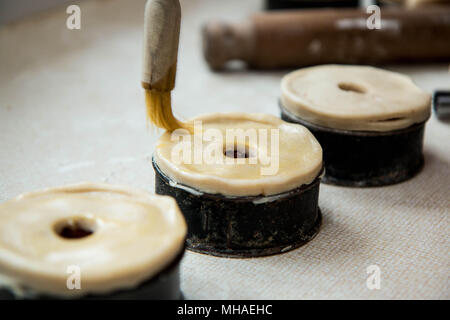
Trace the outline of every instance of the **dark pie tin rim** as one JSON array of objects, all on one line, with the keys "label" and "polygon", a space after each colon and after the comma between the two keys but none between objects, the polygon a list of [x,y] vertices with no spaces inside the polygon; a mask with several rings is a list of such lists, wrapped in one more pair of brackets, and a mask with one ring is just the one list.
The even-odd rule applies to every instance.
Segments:
[{"label": "dark pie tin rim", "polygon": [[36,293],[37,295],[21,297],[15,295],[8,287],[0,288],[0,300],[183,300],[184,297],[180,287],[180,265],[186,250],[185,243],[182,248],[175,258],[165,267],[155,275],[143,282],[134,288],[126,289],[121,289],[115,290],[110,293],[102,294],[96,294],[88,293],[85,295],[73,297],[65,297],[61,296]]},{"label": "dark pie tin rim", "polygon": [[309,127],[326,132],[339,134],[344,135],[353,136],[370,137],[387,136],[391,136],[396,134],[400,134],[412,131],[418,127],[422,126],[424,124],[429,120],[430,116],[422,122],[416,123],[404,128],[387,131],[380,131],[348,130],[332,128],[327,127],[316,124],[302,119],[295,115],[284,107],[279,100],[279,107],[282,113],[283,114],[294,121],[308,128]]}]

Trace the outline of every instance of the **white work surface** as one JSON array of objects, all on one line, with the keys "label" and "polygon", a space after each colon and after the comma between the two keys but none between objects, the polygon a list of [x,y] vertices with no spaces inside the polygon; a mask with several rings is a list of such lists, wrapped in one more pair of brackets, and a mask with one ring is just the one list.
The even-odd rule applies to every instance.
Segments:
[{"label": "white work surface", "polygon": [[[82,14],[81,30],[67,30],[66,24],[65,6],[0,28],[0,202],[23,192],[57,185],[87,181],[115,183],[139,187],[154,191],[154,175],[150,160],[159,132],[146,128],[144,100],[140,82],[144,1],[128,1],[122,0],[96,1],[79,1]],[[320,202],[324,217],[321,231],[313,241],[298,249],[281,255],[252,259],[225,259],[187,252],[182,263],[182,289],[187,299],[331,299],[428,298],[449,299],[450,252],[449,238],[450,188],[450,125],[437,121],[433,115],[427,126],[425,142],[426,167],[418,176],[404,183],[388,187],[361,189],[321,185]],[[176,113],[181,117],[189,117],[202,113],[217,111],[233,111],[264,112],[278,115],[279,82],[284,72],[245,72],[211,73],[204,61],[201,52],[200,26],[207,20],[217,18],[228,20],[240,19],[262,8],[259,0],[182,0],[183,19],[177,85],[173,98]],[[448,64],[426,66],[399,66],[386,68],[407,73],[426,91],[450,87]],[[366,267],[377,264],[381,271],[381,289],[369,290],[366,286]]]}]

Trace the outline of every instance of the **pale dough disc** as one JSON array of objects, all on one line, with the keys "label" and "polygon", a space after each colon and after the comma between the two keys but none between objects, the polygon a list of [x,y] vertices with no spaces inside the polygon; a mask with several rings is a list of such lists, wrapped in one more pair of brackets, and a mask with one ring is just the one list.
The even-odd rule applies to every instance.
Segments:
[{"label": "pale dough disc", "polygon": [[[194,153],[195,145],[193,135],[182,129],[181,136],[191,141],[191,158],[181,159],[182,153],[175,152],[180,144],[181,138],[172,140],[173,134],[166,132],[160,139],[154,155],[155,162],[164,173],[176,183],[190,187],[198,191],[229,196],[244,196],[273,195],[294,189],[302,185],[308,184],[315,180],[322,170],[322,148],[309,130],[300,125],[285,122],[274,116],[262,114],[232,113],[214,113],[197,117],[190,120],[195,124],[201,122],[203,130],[197,130],[197,136],[202,144],[200,151],[200,161],[195,162]],[[256,157],[252,164],[249,158],[240,160],[246,163],[237,163],[236,159],[224,156],[226,134],[229,129],[241,129],[250,136],[256,134],[258,141],[248,139],[246,143],[250,157],[260,154],[266,155],[267,159]],[[221,135],[208,139],[208,134],[213,134],[214,130]],[[209,153],[213,161],[204,161]],[[180,155],[178,160],[174,158],[174,154]],[[267,139],[263,136],[265,131]]]},{"label": "pale dough disc", "polygon": [[[175,201],[171,197],[151,195],[144,192],[109,185],[84,183],[77,185],[51,189],[21,195],[0,205],[0,285],[8,288],[20,296],[41,294],[72,297],[88,294],[105,294],[118,290],[131,289],[154,276],[174,260],[183,248],[187,229],[184,219]],[[77,239],[62,238],[57,231],[69,220],[81,222],[94,231],[92,235]],[[70,290],[66,287],[72,265],[80,268],[81,290]]]},{"label": "pale dough disc", "polygon": [[396,73],[372,67],[364,66],[325,65],[301,69],[293,72],[284,77],[281,84],[281,103],[288,112],[308,122],[329,128],[356,131],[390,131],[405,128],[424,121],[430,116],[430,110],[431,96],[416,86],[409,77]]}]

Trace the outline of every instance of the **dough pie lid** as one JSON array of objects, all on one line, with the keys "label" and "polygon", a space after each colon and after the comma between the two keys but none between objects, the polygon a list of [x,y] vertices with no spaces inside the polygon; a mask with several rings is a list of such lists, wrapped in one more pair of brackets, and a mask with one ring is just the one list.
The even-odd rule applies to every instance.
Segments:
[{"label": "dough pie lid", "polygon": [[329,128],[354,131],[391,131],[405,128],[428,119],[430,115],[431,96],[416,86],[409,77],[401,74],[367,66],[325,65],[301,69],[288,74],[283,79],[281,85],[281,104],[288,112],[301,119],[314,124]]},{"label": "dough pie lid", "polygon": [[[82,183],[82,184],[50,189],[21,195],[0,205],[0,285],[12,291],[18,296],[42,295],[75,297],[80,295],[109,293],[118,290],[132,289],[160,272],[174,260],[183,248],[187,230],[185,221],[175,201],[171,197],[152,195],[128,188],[99,184]],[[81,290],[69,290],[67,286],[68,277],[79,267]],[[73,225],[92,233],[84,237],[66,231]]]},{"label": "dough pie lid", "polygon": [[[244,196],[272,195],[282,193],[313,182],[318,176],[322,169],[322,150],[320,145],[308,129],[303,126],[286,122],[274,116],[263,114],[231,113],[214,113],[204,115],[191,119],[195,126],[196,130],[193,136],[185,130],[179,132],[181,137],[175,138],[173,134],[166,132],[160,139],[154,155],[154,160],[161,171],[177,184],[193,188],[193,192],[202,192],[235,197]],[[250,158],[244,159],[230,159],[236,161],[229,164],[230,158],[225,155],[227,130],[240,130],[247,133],[256,132],[258,139],[256,144],[249,139],[247,145],[243,148],[247,148],[251,157],[263,153],[272,160],[264,162],[258,157],[255,163],[250,163]],[[202,144],[200,155],[204,157],[206,150],[217,150],[222,161],[207,162],[202,160],[199,164],[191,155],[189,163],[175,159],[173,155],[183,138],[191,141],[192,156],[195,151],[194,137],[198,137]],[[208,134],[219,133],[223,136],[222,142],[216,138],[207,138]],[[265,133],[267,138],[259,138]],[[274,143],[278,141],[278,149]],[[236,163],[240,160],[246,163]]]}]

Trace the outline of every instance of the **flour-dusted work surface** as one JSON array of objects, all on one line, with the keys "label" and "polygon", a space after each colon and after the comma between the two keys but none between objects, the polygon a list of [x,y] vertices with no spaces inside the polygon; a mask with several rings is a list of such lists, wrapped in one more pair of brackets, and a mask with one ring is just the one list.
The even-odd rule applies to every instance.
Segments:
[{"label": "flour-dusted work surface", "polygon": [[[106,0],[77,1],[81,9],[81,30],[66,29],[66,7],[59,7],[11,24],[0,26],[0,202],[23,192],[81,181],[105,182],[129,185],[154,191],[154,178],[151,157],[157,139],[162,133],[146,127],[144,93],[140,86],[144,1]],[[282,255],[245,260],[218,258],[188,252],[182,263],[182,288],[187,299],[393,299],[429,298],[449,299],[450,253],[450,124],[437,121],[433,115],[427,126],[425,140],[425,166],[421,173],[409,181],[388,187],[361,189],[321,185],[320,201],[323,217],[322,229],[315,239],[301,248]],[[181,0],[183,14],[177,83],[173,98],[175,113],[185,118],[208,112],[227,111],[263,112],[279,115],[277,102],[280,92],[280,81],[285,72],[244,72],[212,73],[202,58],[200,26],[208,20],[216,18],[229,21],[239,20],[263,7],[259,0]],[[450,89],[449,65],[389,66],[385,68],[410,75],[419,86],[430,93],[436,89]],[[380,273],[380,289],[369,290],[366,284],[368,266],[378,265]]]}]

